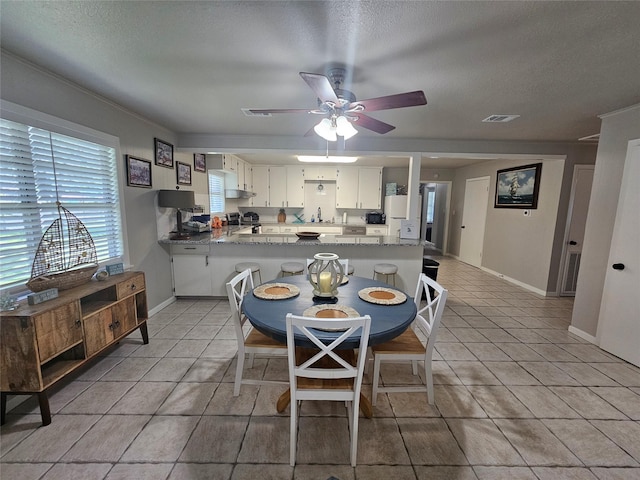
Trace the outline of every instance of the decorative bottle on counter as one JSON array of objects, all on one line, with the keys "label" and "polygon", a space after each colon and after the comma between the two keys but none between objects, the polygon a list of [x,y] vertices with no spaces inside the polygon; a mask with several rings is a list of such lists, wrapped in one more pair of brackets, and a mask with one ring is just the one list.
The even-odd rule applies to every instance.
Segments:
[{"label": "decorative bottle on counter", "polygon": [[280,209],[277,218],[278,223],[285,223],[286,221],[286,214],[284,209]]}]

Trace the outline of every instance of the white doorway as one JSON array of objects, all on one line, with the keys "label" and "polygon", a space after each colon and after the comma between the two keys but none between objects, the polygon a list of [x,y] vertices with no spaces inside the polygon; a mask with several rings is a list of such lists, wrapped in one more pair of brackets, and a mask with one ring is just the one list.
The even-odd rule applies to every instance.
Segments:
[{"label": "white doorway", "polygon": [[451,181],[430,181],[428,182],[421,182],[420,189],[422,198],[421,215],[421,239],[427,242],[425,248],[426,253],[432,251],[437,254],[443,255],[447,253],[447,249],[449,222],[449,214],[451,191]]},{"label": "white doorway", "polygon": [[483,246],[489,195],[489,187],[490,177],[480,177],[466,180],[465,193],[461,229],[461,234],[459,258],[460,260],[473,266],[480,267],[482,262]]},{"label": "white doorway", "polygon": [[637,241],[640,236],[640,216],[638,209],[640,202],[640,191],[637,187],[637,181],[640,176],[640,138],[629,142],[622,180],[607,269],[599,316],[597,336],[601,348],[635,365],[640,367],[640,350],[638,342],[640,338],[640,296],[637,289],[640,284],[640,248]]},{"label": "white doorway", "polygon": [[593,179],[594,165],[574,165],[573,179],[565,232],[561,264],[562,268],[559,277],[560,281],[559,290],[559,296],[575,296],[586,222]]}]

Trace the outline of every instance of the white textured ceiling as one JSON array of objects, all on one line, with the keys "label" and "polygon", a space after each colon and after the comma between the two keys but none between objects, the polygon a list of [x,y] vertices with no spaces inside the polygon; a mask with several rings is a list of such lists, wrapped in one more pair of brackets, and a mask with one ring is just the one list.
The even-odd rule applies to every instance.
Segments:
[{"label": "white textured ceiling", "polygon": [[[385,136],[400,139],[437,139],[571,141],[600,132],[598,115],[640,102],[640,2],[550,2],[302,1],[226,1],[222,2],[168,1],[1,1],[1,48],[41,66],[178,132],[233,135],[302,136],[317,120],[317,116],[288,114],[265,118],[246,118],[240,108],[313,108],[317,99],[297,72],[324,73],[331,64],[346,64],[353,75],[346,87],[362,99],[415,90],[425,90],[428,106],[374,112],[369,115],[398,127]],[[522,117],[506,125],[480,122],[492,114],[518,114]],[[362,129],[358,137],[379,135]]]}]

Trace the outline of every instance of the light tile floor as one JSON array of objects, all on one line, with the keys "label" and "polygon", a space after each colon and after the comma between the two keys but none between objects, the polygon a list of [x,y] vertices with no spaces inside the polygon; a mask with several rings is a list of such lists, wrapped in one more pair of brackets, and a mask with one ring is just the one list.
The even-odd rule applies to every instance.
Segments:
[{"label": "light tile floor", "polygon": [[[349,467],[347,422],[343,405],[302,403],[296,468],[289,467],[289,410],[279,416],[274,406],[283,386],[243,386],[240,397],[232,397],[236,345],[226,300],[180,300],[149,319],[150,344],[144,346],[137,332],[52,391],[50,399],[54,422],[42,429],[36,400],[30,399],[9,412],[7,424],[1,428],[0,477],[13,480],[222,479],[342,479],[540,479],[640,479],[640,370],[567,332],[573,303],[571,298],[543,298],[455,260],[441,257],[438,279],[450,292],[434,358],[436,407],[427,405],[425,394],[404,393],[380,395],[373,419],[361,419],[357,468]],[[287,380],[286,360],[257,359],[248,376]],[[406,366],[390,366],[382,371],[384,383],[413,379]],[[366,378],[365,393],[370,394],[370,378]]]}]

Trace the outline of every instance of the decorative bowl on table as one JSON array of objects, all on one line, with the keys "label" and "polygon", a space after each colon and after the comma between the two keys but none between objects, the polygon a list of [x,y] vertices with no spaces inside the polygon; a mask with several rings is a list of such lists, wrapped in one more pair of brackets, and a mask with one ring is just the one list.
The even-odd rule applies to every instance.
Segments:
[{"label": "decorative bowl on table", "polygon": [[320,235],[320,233],[316,232],[305,231],[303,232],[297,232],[296,235],[297,235],[299,239],[317,239]]}]

